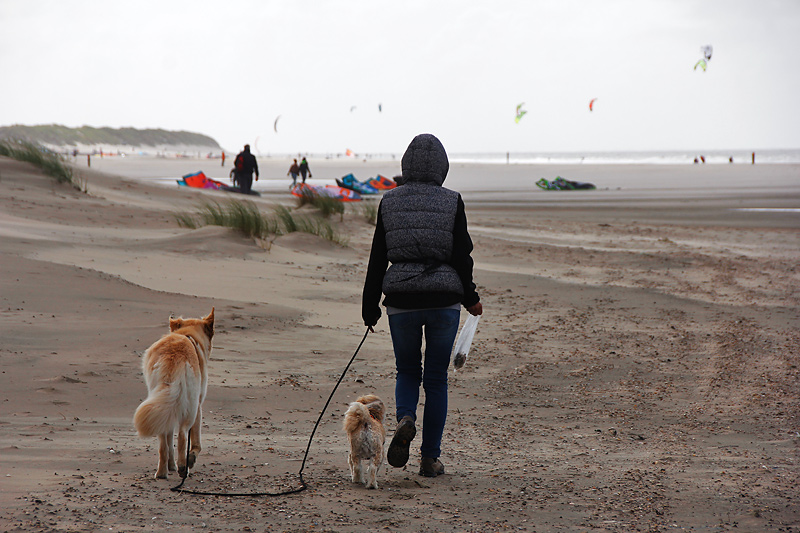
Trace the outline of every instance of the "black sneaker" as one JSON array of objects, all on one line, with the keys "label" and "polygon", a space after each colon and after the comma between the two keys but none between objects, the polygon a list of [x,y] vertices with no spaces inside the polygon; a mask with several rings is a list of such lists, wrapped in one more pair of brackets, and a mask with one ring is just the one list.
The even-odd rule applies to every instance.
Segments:
[{"label": "black sneaker", "polygon": [[416,430],[414,420],[409,416],[405,416],[397,426],[392,440],[387,453],[387,460],[390,465],[394,467],[404,467],[408,461],[410,444],[416,434]]},{"label": "black sneaker", "polygon": [[444,466],[438,458],[422,458],[420,463],[420,467],[419,474],[426,477],[436,477],[445,473]]}]

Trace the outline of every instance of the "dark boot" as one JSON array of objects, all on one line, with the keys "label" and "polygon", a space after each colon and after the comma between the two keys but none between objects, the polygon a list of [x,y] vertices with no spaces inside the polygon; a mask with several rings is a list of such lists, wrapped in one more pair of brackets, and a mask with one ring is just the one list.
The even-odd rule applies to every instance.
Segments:
[{"label": "dark boot", "polygon": [[420,467],[419,474],[426,477],[436,477],[445,473],[444,466],[438,458],[422,458],[420,463]]},{"label": "dark boot", "polygon": [[387,453],[387,460],[390,465],[394,467],[404,467],[408,461],[410,444],[416,433],[415,423],[411,416],[405,416],[399,423],[396,429]]}]

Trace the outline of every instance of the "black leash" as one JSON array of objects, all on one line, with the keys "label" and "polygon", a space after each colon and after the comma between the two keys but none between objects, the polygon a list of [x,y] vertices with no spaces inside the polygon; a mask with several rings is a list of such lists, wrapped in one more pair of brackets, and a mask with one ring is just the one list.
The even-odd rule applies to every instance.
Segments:
[{"label": "black leash", "polygon": [[[182,488],[188,476],[188,467],[185,475],[182,479],[180,484],[170,489],[171,491],[189,494],[211,496],[248,497],[254,497],[265,496],[274,497],[295,494],[306,490],[308,486],[303,477],[303,473],[313,439],[317,429],[335,393],[361,348],[372,328],[368,327],[362,339],[331,392],[329,397],[321,411],[310,436],[301,466],[298,473],[300,483],[300,487],[280,492],[263,492],[233,493],[211,492],[192,490]],[[191,444],[191,438],[189,434],[187,441],[187,465]]]}]

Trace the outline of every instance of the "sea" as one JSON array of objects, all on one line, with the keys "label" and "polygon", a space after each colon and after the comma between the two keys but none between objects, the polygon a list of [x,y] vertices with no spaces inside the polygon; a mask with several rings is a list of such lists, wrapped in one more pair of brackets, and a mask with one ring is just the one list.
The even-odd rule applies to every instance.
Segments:
[{"label": "sea", "polygon": [[763,150],[657,151],[581,152],[517,152],[495,153],[456,153],[448,154],[451,162],[498,164],[563,164],[567,165],[578,164],[642,164],[675,165],[702,163],[716,164],[723,163],[752,163],[754,157],[757,164],[800,164],[800,149],[767,149]]},{"label": "sea", "polygon": [[[800,148],[790,149],[733,150],[631,151],[576,152],[448,152],[450,163],[505,164],[562,164],[566,165],[581,164],[633,164],[678,165],[698,163],[718,164],[723,163],[752,163],[754,156],[756,164],[800,164]],[[340,160],[399,161],[403,155],[398,153],[356,153],[351,156],[340,153],[266,154],[261,152],[258,157],[268,159],[292,159],[299,155],[318,160]]]}]

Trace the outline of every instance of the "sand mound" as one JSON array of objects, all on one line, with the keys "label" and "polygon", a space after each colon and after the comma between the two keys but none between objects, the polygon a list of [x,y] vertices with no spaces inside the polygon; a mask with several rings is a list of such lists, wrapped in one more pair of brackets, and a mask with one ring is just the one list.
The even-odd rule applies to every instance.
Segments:
[{"label": "sand mound", "polygon": [[152,239],[136,244],[134,248],[182,254],[241,257],[248,254],[261,251],[253,238],[247,237],[233,229],[217,226],[205,226],[199,229],[189,230],[183,234],[157,239]]}]

